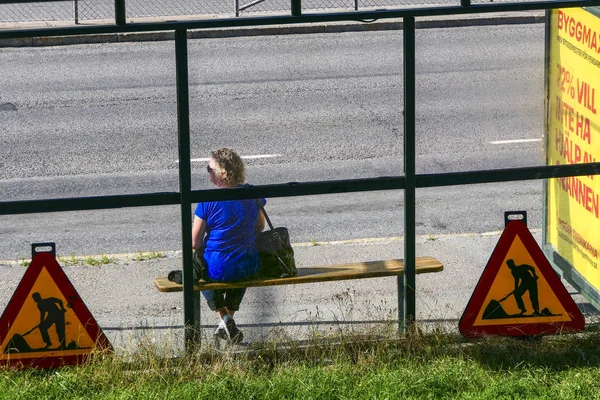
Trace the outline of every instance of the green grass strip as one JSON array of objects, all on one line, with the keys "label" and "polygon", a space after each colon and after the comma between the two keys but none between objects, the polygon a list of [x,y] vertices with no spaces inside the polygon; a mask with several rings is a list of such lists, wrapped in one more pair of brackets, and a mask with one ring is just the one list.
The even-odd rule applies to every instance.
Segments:
[{"label": "green grass strip", "polygon": [[321,340],[305,347],[292,344],[283,350],[274,343],[261,344],[245,354],[205,351],[192,355],[172,358],[162,357],[153,349],[145,349],[133,355],[98,355],[83,365],[47,371],[3,369],[0,373],[0,399],[227,399],[523,399],[600,399],[600,332],[546,337],[539,341],[524,341],[507,338],[490,338],[468,341],[452,335],[421,335],[403,339],[352,337],[340,342]]}]

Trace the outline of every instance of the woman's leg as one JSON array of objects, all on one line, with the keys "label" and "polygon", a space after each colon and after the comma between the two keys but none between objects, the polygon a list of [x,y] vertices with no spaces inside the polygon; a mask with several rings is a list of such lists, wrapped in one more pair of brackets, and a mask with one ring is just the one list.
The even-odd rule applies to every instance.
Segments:
[{"label": "woman's leg", "polygon": [[233,315],[232,313],[239,310],[240,305],[246,292],[247,288],[240,288],[236,289],[228,289],[224,290],[224,306],[229,310],[231,315]]},{"label": "woman's leg", "polygon": [[222,307],[220,308],[215,310],[217,315],[221,321],[222,319],[223,321],[224,316],[227,315],[233,316],[233,312],[231,311],[226,307]]},{"label": "woman's leg", "polygon": [[[243,335],[237,327],[233,319],[233,315],[239,307],[243,294],[235,296],[227,295],[227,290],[206,290],[201,292],[206,300],[210,309],[216,313],[219,318],[220,322],[214,334],[216,336],[223,339],[232,341],[234,343],[239,343],[243,339]],[[228,306],[229,303],[227,299],[234,300],[233,305],[236,309],[231,310]]]},{"label": "woman's leg", "polygon": [[207,304],[212,311],[216,311],[225,307],[224,300],[224,290],[204,290],[200,291],[207,302]]},{"label": "woman's leg", "polygon": [[[229,340],[236,344],[241,342],[243,339],[243,334],[237,326],[233,318],[234,314],[238,309],[246,291],[245,287],[240,289],[227,289],[223,291],[224,301],[224,307],[216,312],[222,318],[224,330]],[[217,336],[221,336],[219,333]]]}]

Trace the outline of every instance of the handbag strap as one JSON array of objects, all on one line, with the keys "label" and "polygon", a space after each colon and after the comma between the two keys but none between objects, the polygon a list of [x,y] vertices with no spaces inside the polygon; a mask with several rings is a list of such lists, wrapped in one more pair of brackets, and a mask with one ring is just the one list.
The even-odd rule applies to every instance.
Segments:
[{"label": "handbag strap", "polygon": [[259,199],[256,199],[256,201],[260,208],[271,230],[274,230],[274,226],[272,225],[271,221],[266,212],[262,203]]}]

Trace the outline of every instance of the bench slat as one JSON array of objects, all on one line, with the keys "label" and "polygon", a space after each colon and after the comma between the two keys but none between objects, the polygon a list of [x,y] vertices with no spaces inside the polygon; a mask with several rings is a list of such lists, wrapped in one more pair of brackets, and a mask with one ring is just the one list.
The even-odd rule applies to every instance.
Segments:
[{"label": "bench slat", "polygon": [[[194,290],[213,290],[250,287],[270,286],[294,284],[322,282],[403,275],[404,271],[404,260],[400,259],[363,262],[312,267],[298,268],[298,275],[290,278],[265,279],[239,282],[214,282],[208,283],[201,281],[194,286]],[[424,273],[443,271],[443,265],[435,257],[416,257],[416,274]],[[160,292],[175,292],[183,290],[183,286],[170,281],[165,276],[154,279],[155,285]]]}]

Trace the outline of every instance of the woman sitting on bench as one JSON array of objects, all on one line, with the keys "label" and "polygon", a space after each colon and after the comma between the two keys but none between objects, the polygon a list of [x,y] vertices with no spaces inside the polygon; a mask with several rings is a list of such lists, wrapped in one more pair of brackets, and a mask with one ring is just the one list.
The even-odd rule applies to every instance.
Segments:
[{"label": "woman sitting on bench", "polygon": [[[192,246],[202,254],[206,269],[207,278],[212,281],[222,282],[247,280],[258,271],[260,264],[259,254],[255,247],[256,233],[264,229],[265,221],[255,199],[202,202],[197,205],[192,230]],[[202,291],[210,309],[216,312],[220,320],[214,336],[239,344],[244,336],[237,327],[232,315],[238,310],[246,290],[246,288],[221,290],[206,290]],[[229,148],[222,148],[212,152],[207,169],[210,181],[220,188],[232,188],[245,184],[245,167],[239,155]],[[266,203],[266,199],[261,199],[262,203]]]}]

